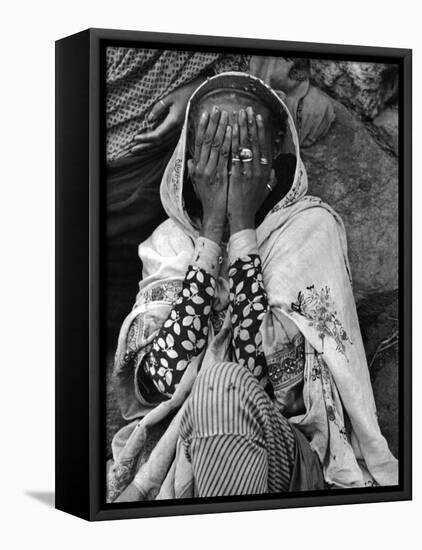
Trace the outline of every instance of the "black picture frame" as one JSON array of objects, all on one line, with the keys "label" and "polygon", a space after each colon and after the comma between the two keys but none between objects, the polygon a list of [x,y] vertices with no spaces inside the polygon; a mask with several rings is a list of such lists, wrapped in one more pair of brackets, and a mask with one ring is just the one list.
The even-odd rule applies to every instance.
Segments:
[{"label": "black picture frame", "polygon": [[[412,51],[403,49],[187,35],[99,29],[89,29],[56,42],[56,508],[88,520],[100,520],[344,504],[406,500],[412,499],[411,338],[411,195],[412,133]],[[102,269],[104,253],[104,146],[105,124],[102,114],[104,105],[104,47],[108,45],[245,52],[259,54],[304,57],[397,63],[400,71],[399,109],[400,113],[399,146],[400,199],[399,206],[400,263],[399,282],[400,303],[399,444],[400,475],[398,487],[382,487],[277,495],[115,504],[106,504],[104,491],[105,467],[104,451],[105,365],[103,340],[105,336],[104,315],[104,279]]]}]

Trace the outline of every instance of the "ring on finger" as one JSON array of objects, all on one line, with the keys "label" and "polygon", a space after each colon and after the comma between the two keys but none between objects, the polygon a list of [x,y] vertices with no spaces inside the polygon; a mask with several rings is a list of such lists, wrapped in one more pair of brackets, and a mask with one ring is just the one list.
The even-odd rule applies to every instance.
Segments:
[{"label": "ring on finger", "polygon": [[252,158],[246,158],[248,159],[244,159],[241,161],[245,164],[246,163],[252,162]]},{"label": "ring on finger", "polygon": [[241,161],[239,157],[234,155],[232,157],[232,163],[240,163]]},{"label": "ring on finger", "polygon": [[239,149],[239,158],[244,162],[248,162],[252,161],[253,157],[253,153],[251,149],[244,147],[243,147]]},{"label": "ring on finger", "polygon": [[260,164],[263,165],[267,165],[269,164],[269,160],[265,157],[261,157],[260,160]]}]

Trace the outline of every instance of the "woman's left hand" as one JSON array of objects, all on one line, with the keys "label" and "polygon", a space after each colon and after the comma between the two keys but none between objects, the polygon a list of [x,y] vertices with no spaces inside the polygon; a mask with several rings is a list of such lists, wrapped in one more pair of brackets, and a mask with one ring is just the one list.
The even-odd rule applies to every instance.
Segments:
[{"label": "woman's left hand", "polygon": [[[232,165],[229,183],[228,202],[227,212],[230,225],[231,234],[246,229],[255,228],[255,217],[258,210],[268,193],[266,185],[269,180],[271,169],[266,143],[264,123],[261,114],[256,116],[252,108],[248,107],[246,111],[241,109],[238,116],[238,123],[234,124],[232,134]],[[253,157],[251,162],[241,162],[238,158],[238,151],[242,148],[251,148]]]},{"label": "woman's left hand", "polygon": [[155,129],[142,134],[137,135],[133,138],[137,144],[131,149],[131,154],[138,154],[147,151],[151,151],[164,145],[176,140],[182,127],[188,101],[195,90],[203,81],[203,78],[198,78],[174,91],[158,102],[154,105],[148,117],[149,122],[157,121],[164,117]]}]

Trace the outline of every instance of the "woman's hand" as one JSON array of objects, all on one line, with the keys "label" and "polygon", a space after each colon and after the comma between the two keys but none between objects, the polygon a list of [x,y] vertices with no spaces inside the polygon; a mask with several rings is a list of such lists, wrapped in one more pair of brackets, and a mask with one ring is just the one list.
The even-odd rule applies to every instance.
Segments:
[{"label": "woman's hand", "polygon": [[[228,197],[228,216],[231,234],[246,229],[255,228],[255,216],[263,201],[269,193],[266,186],[269,180],[271,169],[266,145],[264,123],[261,115],[255,116],[252,108],[248,107],[246,111],[240,110],[238,117],[238,123],[234,123],[232,135],[232,164]],[[253,157],[251,162],[241,162],[237,155],[240,148],[248,148],[252,150]],[[266,159],[267,163],[263,164],[261,159]]]},{"label": "woman's hand", "polygon": [[196,134],[193,166],[191,174],[195,191],[202,205],[203,214],[201,235],[220,244],[226,220],[227,210],[228,170],[228,161],[232,136],[231,135],[231,128],[228,124],[228,115],[226,111],[220,112],[218,108],[214,107],[211,113],[204,112],[201,117]]},{"label": "woman's hand", "polygon": [[165,97],[154,105],[148,117],[149,122],[153,122],[162,119],[158,126],[151,131],[141,134],[135,136],[134,139],[137,144],[130,150],[134,154],[138,154],[146,151],[150,151],[171,143],[177,139],[184,120],[187,104],[192,94],[199,85],[203,82],[204,78],[198,78],[179,88]]}]

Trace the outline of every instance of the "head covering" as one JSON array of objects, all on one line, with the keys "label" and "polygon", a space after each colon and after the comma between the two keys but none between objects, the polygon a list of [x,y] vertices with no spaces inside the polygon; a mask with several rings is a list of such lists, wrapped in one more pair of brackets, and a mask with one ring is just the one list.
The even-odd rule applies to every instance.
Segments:
[{"label": "head covering", "polygon": [[[121,376],[123,408],[127,418],[141,417],[154,406],[141,402],[124,359],[133,319],[140,319],[136,340],[138,349],[146,349],[169,314],[176,291],[180,289],[188,266],[192,261],[195,241],[198,233],[186,211],[183,199],[183,184],[186,165],[186,145],[189,111],[194,99],[221,84],[230,81],[254,87],[257,93],[286,113],[289,136],[297,159],[294,177],[289,191],[267,214],[257,229],[258,245],[263,267],[264,284],[270,307],[261,325],[263,350],[269,364],[277,361],[284,343],[284,325],[292,322],[305,338],[305,359],[303,397],[306,411],[288,419],[304,434],[319,457],[327,483],[340,487],[361,487],[373,484],[394,485],[398,484],[398,463],[391,453],[378,425],[375,404],[353,296],[344,226],[338,215],[318,198],[307,195],[307,175],[300,157],[298,137],[292,117],[282,99],[262,81],[247,74],[225,73],[209,79],[197,89],[188,105],[184,124],[178,144],[164,174],[160,191],[163,204],[169,218],[138,249],[143,265],[143,276],[134,308],[122,326],[116,358],[116,375]],[[227,312],[223,329],[215,338],[211,327],[209,346],[203,357],[190,365],[173,399],[156,407],[162,410],[188,394],[200,362],[212,365],[212,361],[227,360],[230,347],[230,316]],[[114,453],[119,460],[133,459],[139,451],[140,437],[130,437],[131,444],[115,446]],[[142,423],[148,422],[148,413],[136,429],[142,431]],[[223,292],[224,284],[218,287]]]},{"label": "head covering", "polygon": [[[307,192],[307,178],[305,169],[301,160],[298,137],[293,119],[283,100],[268,86],[261,80],[246,73],[234,72],[226,72],[208,79],[194,92],[187,106],[184,124],[179,142],[165,171],[160,189],[160,193],[163,206],[169,217],[190,237],[196,238],[198,234],[198,229],[194,227],[184,204],[183,193],[183,183],[185,179],[188,127],[188,122],[191,106],[212,91],[221,88],[236,90],[255,94],[270,110],[276,117],[278,112],[284,120],[287,116],[287,130],[285,139],[292,143],[292,149],[297,159],[295,171],[290,190],[277,205],[273,213],[280,209],[298,202]],[[264,232],[267,225],[264,220]]]}]

